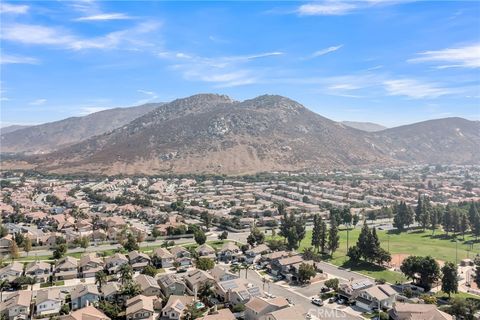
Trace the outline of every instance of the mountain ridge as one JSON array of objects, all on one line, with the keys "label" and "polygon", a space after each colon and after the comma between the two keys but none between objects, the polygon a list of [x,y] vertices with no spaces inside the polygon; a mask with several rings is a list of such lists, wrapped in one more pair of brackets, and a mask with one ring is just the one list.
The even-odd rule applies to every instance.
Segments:
[{"label": "mountain ridge", "polygon": [[[352,128],[319,115],[293,100],[277,95],[264,95],[243,101],[236,101],[224,95],[208,94],[199,94],[161,105],[120,127],[57,150],[49,154],[32,157],[28,160],[37,170],[61,173],[89,172],[103,174],[205,173],[244,174],[266,171],[292,171],[350,166],[393,165],[434,161],[442,164],[444,160],[454,163],[479,163],[479,156],[475,151],[480,145],[480,123],[463,119],[457,123],[449,124],[445,134],[437,132],[441,128],[446,128],[445,122],[437,126],[437,120],[426,124],[416,124],[369,133]],[[423,137],[424,141],[419,146],[411,147],[410,143],[417,142],[416,135]],[[422,154],[422,148],[432,153],[443,153],[432,158]],[[460,125],[459,131],[454,129]],[[440,147],[444,141],[446,146]]]}]

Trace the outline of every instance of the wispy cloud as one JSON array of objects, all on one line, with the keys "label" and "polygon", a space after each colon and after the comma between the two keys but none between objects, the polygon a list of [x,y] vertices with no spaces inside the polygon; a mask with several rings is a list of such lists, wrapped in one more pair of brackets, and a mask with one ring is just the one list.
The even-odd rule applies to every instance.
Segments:
[{"label": "wispy cloud", "polygon": [[156,22],[144,22],[131,28],[112,32],[105,35],[89,38],[83,38],[73,34],[64,28],[38,25],[22,24],[13,24],[4,26],[0,37],[5,40],[15,42],[33,45],[51,45],[75,50],[94,49],[112,49],[119,48],[121,44],[129,44],[131,49],[137,46],[147,46],[151,44],[146,41],[141,41],[140,36],[151,32],[157,30],[160,24]]},{"label": "wispy cloud", "polygon": [[39,106],[40,105],[44,105],[47,101],[47,99],[37,99],[35,100],[30,102],[29,105]]},{"label": "wispy cloud", "polygon": [[38,59],[31,57],[22,56],[5,54],[1,53],[3,54],[0,54],[0,64],[37,64],[39,63]]},{"label": "wispy cloud", "polygon": [[330,47],[319,50],[313,53],[311,56],[313,58],[325,55],[329,53],[334,52],[338,50],[343,47],[343,45],[339,45],[337,46],[330,46]]},{"label": "wispy cloud", "polygon": [[161,58],[174,61],[171,68],[180,72],[185,79],[192,81],[201,81],[215,84],[215,87],[232,87],[256,83],[259,79],[259,74],[258,70],[254,71],[248,67],[248,63],[255,60],[284,55],[284,53],[279,51],[271,51],[262,53],[245,55],[212,57],[203,57],[180,52],[162,52],[157,55]]},{"label": "wispy cloud", "polygon": [[440,50],[427,51],[418,53],[419,57],[407,61],[411,62],[430,62],[443,63],[436,68],[450,68],[454,67],[473,68],[480,68],[480,43],[472,45],[454,48],[448,48]]},{"label": "wispy cloud", "polygon": [[85,16],[75,19],[75,21],[100,21],[119,20],[125,20],[132,19],[134,18],[130,16],[123,13],[100,13],[102,14],[97,14],[93,15]]},{"label": "wispy cloud", "polygon": [[110,108],[102,107],[82,107],[79,112],[78,114],[82,116],[85,116],[94,113],[102,111],[109,109]]},{"label": "wispy cloud", "polygon": [[405,96],[414,99],[435,98],[452,93],[452,90],[448,88],[442,87],[437,84],[433,83],[423,82],[413,79],[397,79],[395,80],[390,80],[384,81],[385,89],[389,95],[400,96]]},{"label": "wispy cloud", "polygon": [[343,15],[351,12],[358,7],[353,3],[349,3],[334,1],[326,1],[319,3],[312,3],[301,5],[297,10],[297,14],[305,16],[314,16]]},{"label": "wispy cloud", "polygon": [[0,3],[0,13],[5,14],[24,14],[28,12],[29,8],[29,6],[27,5],[21,5],[5,3],[3,2],[4,3]]},{"label": "wispy cloud", "polygon": [[158,98],[158,96],[155,92],[141,89],[137,90],[137,92],[141,93],[149,97],[142,99],[138,100],[135,104],[144,104],[153,101]]}]

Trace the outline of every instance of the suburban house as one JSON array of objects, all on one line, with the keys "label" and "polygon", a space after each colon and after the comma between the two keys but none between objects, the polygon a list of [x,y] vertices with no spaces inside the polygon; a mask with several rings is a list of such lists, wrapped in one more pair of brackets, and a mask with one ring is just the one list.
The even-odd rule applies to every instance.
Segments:
[{"label": "suburban house", "polygon": [[225,262],[236,261],[242,253],[239,247],[232,242],[226,242],[219,251],[218,254],[218,259]]},{"label": "suburban house", "polygon": [[17,261],[15,261],[0,269],[0,280],[5,280],[12,281],[19,277],[23,274],[23,264]]},{"label": "suburban house", "polygon": [[245,252],[246,262],[249,263],[255,263],[259,260],[260,260],[262,255],[271,252],[270,248],[265,244],[262,244],[250,249]]},{"label": "suburban house", "polygon": [[161,289],[159,285],[156,280],[152,277],[148,275],[142,274],[141,274],[134,278],[135,283],[137,283],[140,287],[142,291],[142,294],[146,296],[157,296],[161,295]]},{"label": "suburban house", "polygon": [[390,309],[395,301],[398,294],[391,286],[387,284],[373,286],[362,290],[361,290],[356,297],[356,306],[365,310],[370,311],[375,308],[382,309]]},{"label": "suburban house", "polygon": [[154,297],[150,297],[142,295],[138,295],[126,301],[126,319],[129,320],[145,319],[154,320]]},{"label": "suburban house", "polygon": [[214,259],[216,258],[216,253],[214,249],[209,245],[207,244],[203,244],[196,248],[195,250],[199,257],[209,258]]},{"label": "suburban house", "polygon": [[113,274],[118,272],[121,266],[125,264],[128,264],[129,262],[128,258],[123,254],[119,253],[115,253],[114,255],[110,256],[105,259],[105,268],[109,274]]},{"label": "suburban house", "polygon": [[421,304],[399,303],[397,302],[389,312],[390,319],[397,320],[424,319],[433,320],[453,320],[454,318],[450,315],[437,309],[436,305],[430,304]]},{"label": "suburban house", "polygon": [[54,279],[58,280],[64,280],[77,278],[78,272],[78,260],[72,257],[68,256],[60,260],[57,265],[55,269]]},{"label": "suburban house", "polygon": [[209,314],[204,316],[204,317],[199,318],[199,320],[236,320],[236,318],[234,314],[228,308],[224,308],[226,309],[215,310]]},{"label": "suburban house", "polygon": [[14,293],[7,298],[2,302],[0,302],[0,315],[10,320],[19,319],[27,319],[30,314],[30,306],[32,298],[32,291],[18,291]]},{"label": "suburban house", "polygon": [[60,317],[60,320],[110,320],[110,318],[104,314],[104,313],[93,306],[89,305],[91,306],[84,307],[86,308],[79,309],[67,315],[63,316]]},{"label": "suburban house", "polygon": [[370,287],[374,286],[374,282],[372,280],[366,279],[362,279],[364,280],[360,280],[350,283],[348,283],[340,284],[338,291],[338,295],[342,298],[346,299],[348,301],[353,302],[361,291]]},{"label": "suburban house", "polygon": [[284,297],[279,297],[272,299],[266,299],[259,297],[254,297],[248,301],[245,305],[245,320],[259,320],[268,313],[269,313],[288,307],[289,305],[288,301]]},{"label": "suburban house", "polygon": [[240,304],[244,304],[248,302],[251,298],[263,296],[263,292],[261,288],[253,284],[249,283],[244,279],[234,279],[221,282],[215,283],[216,294],[223,299],[223,301],[227,302],[233,305]]},{"label": "suburban house", "polygon": [[212,284],[213,285],[215,281],[211,275],[205,271],[199,269],[195,269],[195,270],[190,271],[185,275],[184,280],[187,287],[187,292],[191,293],[189,294],[194,294],[196,290],[198,290],[204,283],[208,282]]},{"label": "suburban house", "polygon": [[170,268],[173,266],[174,258],[173,254],[165,248],[159,247],[154,250],[153,255],[157,257],[160,261],[161,267],[164,268]]},{"label": "suburban house", "polygon": [[29,263],[28,263],[25,268],[25,275],[30,277],[34,277],[40,282],[47,282],[51,274],[51,267],[52,267],[49,263],[42,261],[34,261]]},{"label": "suburban house", "polygon": [[232,273],[228,268],[224,266],[216,265],[211,271],[210,269],[210,274],[212,275],[216,282],[218,282],[230,280],[235,279],[240,277],[236,274]]},{"label": "suburban house", "polygon": [[130,264],[135,271],[139,271],[143,269],[148,265],[150,265],[151,259],[147,254],[140,252],[136,251],[129,252],[128,257]]},{"label": "suburban house", "polygon": [[14,240],[12,234],[7,234],[7,235],[1,238],[0,239],[0,251],[8,251],[10,247]]},{"label": "suburban house", "polygon": [[170,320],[180,320],[183,316],[186,309],[188,305],[194,303],[194,297],[185,295],[181,296],[175,295],[171,295],[162,310],[161,315],[161,319]]},{"label": "suburban house", "polygon": [[174,257],[175,262],[177,262],[182,266],[187,266],[191,265],[191,255],[189,251],[185,248],[180,246],[176,246],[169,250],[170,251]]},{"label": "suburban house", "polygon": [[79,284],[72,290],[71,294],[71,298],[72,310],[76,310],[84,307],[88,304],[91,304],[100,300],[100,294],[98,290],[96,285],[89,285]]},{"label": "suburban house", "polygon": [[261,320],[294,320],[303,319],[307,318],[305,316],[306,312],[304,310],[301,306],[292,306],[286,308],[280,309],[269,313],[265,315],[265,317]]},{"label": "suburban house", "polygon": [[66,293],[57,288],[48,288],[50,289],[41,290],[37,292],[36,299],[36,315],[41,317],[55,314],[59,314],[62,306],[65,300]]},{"label": "suburban house", "polygon": [[172,295],[184,295],[186,290],[186,286],[183,280],[182,280],[178,278],[173,274],[162,275],[158,280],[158,284],[159,284],[163,294],[166,297]]},{"label": "suburban house", "polygon": [[96,272],[101,271],[103,270],[103,266],[104,264],[103,260],[96,255],[96,253],[89,253],[87,254],[82,256],[79,262],[79,268],[81,277],[85,278],[90,277],[94,277]]},{"label": "suburban house", "polygon": [[108,282],[104,285],[101,288],[103,299],[107,301],[112,302],[116,300],[121,290],[121,285],[117,282]]}]

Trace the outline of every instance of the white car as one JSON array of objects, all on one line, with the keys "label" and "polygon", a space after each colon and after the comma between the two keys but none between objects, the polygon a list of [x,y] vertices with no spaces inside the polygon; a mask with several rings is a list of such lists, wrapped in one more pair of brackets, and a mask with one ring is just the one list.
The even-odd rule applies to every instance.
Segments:
[{"label": "white car", "polygon": [[323,303],[322,299],[318,298],[314,298],[316,297],[312,298],[311,302],[316,305],[319,306],[323,306]]}]

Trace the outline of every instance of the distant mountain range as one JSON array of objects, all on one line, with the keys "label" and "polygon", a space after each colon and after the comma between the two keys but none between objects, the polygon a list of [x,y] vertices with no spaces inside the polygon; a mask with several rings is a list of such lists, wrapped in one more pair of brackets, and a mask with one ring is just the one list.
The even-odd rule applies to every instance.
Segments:
[{"label": "distant mountain range", "polygon": [[362,122],[346,121],[342,121],[341,123],[347,126],[364,131],[369,132],[374,132],[384,130],[388,128],[386,127],[375,123],[369,122]]},{"label": "distant mountain range", "polygon": [[127,124],[136,118],[151,111],[162,104],[152,104],[154,103],[128,108],[117,108],[101,111],[82,117],[73,117],[58,121],[34,126],[12,126],[1,129],[1,152],[18,153],[47,153],[78,142],[85,140],[89,138],[112,130]]},{"label": "distant mountain range", "polygon": [[[21,133],[17,146],[10,134],[2,135],[2,152],[54,150],[49,154],[29,156],[22,161],[3,161],[4,168],[25,167],[57,173],[146,174],[173,173],[209,173],[242,174],[266,171],[337,168],[341,167],[377,165],[385,166],[418,163],[480,163],[480,122],[456,118],[434,120],[373,132],[362,131],[320,116],[289,98],[273,95],[266,95],[243,101],[235,101],[226,96],[213,94],[201,94],[160,105],[153,105],[124,109],[123,116],[113,117],[120,111],[115,109],[109,114],[97,118],[98,113],[90,115],[90,121],[76,118],[75,127],[54,123],[17,130]],[[42,132],[44,140],[38,140],[42,146],[37,145],[32,129]],[[60,147],[51,147],[54,139],[62,142]],[[44,130],[42,126],[61,128],[61,130]],[[4,149],[3,140],[9,141],[8,148]]]}]

